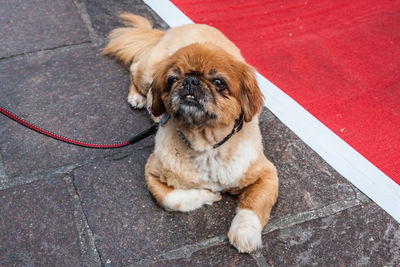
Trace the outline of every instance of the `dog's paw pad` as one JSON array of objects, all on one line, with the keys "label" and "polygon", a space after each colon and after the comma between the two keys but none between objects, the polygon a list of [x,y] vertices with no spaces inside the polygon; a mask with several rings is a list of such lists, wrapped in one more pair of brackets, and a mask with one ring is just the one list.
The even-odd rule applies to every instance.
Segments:
[{"label": "dog's paw pad", "polygon": [[241,253],[250,253],[257,249],[261,248],[262,246],[261,234],[262,228],[261,224],[257,216],[252,210],[243,209],[238,211],[231,225],[228,235],[230,243]]},{"label": "dog's paw pad", "polygon": [[133,93],[135,94],[130,94],[128,97],[128,101],[131,106],[136,109],[141,109],[145,107],[146,105],[146,98],[143,96],[137,93]]}]

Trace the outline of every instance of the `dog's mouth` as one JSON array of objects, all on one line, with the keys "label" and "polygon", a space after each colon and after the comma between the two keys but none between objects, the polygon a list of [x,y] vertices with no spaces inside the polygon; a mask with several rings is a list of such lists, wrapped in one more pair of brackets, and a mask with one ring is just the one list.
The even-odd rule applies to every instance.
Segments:
[{"label": "dog's mouth", "polygon": [[205,125],[218,116],[210,110],[214,110],[213,105],[215,105],[215,100],[212,94],[200,77],[192,75],[183,79],[182,83],[175,87],[170,94],[170,102],[171,114],[180,122],[184,124],[195,125]]},{"label": "dog's mouth", "polygon": [[194,103],[192,102],[198,103],[197,99],[194,97],[194,95],[189,94],[185,96],[184,99],[185,101],[189,103]]},{"label": "dog's mouth", "polygon": [[204,122],[206,117],[206,112],[201,100],[190,94],[186,94],[188,95],[181,96],[179,100],[179,104],[177,105],[175,110],[174,117],[180,121],[186,124],[200,124]]},{"label": "dog's mouth", "polygon": [[202,101],[197,97],[195,95],[191,94],[187,93],[189,94],[185,94],[180,97],[180,105],[187,106],[191,106],[196,107],[200,109],[203,109],[203,105],[200,103],[205,101]]},{"label": "dog's mouth", "polygon": [[170,102],[171,112],[174,117],[180,122],[184,124],[195,125],[200,125],[205,124],[211,120],[215,119],[216,115],[213,113],[208,111],[209,104],[204,94],[190,93],[183,89],[171,95]]}]

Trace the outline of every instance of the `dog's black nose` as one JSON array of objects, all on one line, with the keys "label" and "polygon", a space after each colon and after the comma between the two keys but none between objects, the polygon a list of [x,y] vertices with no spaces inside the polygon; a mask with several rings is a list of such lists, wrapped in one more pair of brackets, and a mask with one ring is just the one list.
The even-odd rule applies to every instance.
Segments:
[{"label": "dog's black nose", "polygon": [[195,77],[188,77],[184,79],[183,84],[184,87],[191,86],[195,86],[200,85],[200,84],[199,80]]}]

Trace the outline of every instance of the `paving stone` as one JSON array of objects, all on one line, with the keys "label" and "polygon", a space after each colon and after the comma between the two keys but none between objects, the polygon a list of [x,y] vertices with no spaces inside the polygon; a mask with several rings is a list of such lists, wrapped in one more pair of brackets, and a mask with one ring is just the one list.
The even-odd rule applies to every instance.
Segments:
[{"label": "paving stone", "polygon": [[149,265],[155,267],[162,266],[228,266],[237,267],[244,266],[242,267],[258,266],[256,261],[248,254],[243,254],[239,253],[232,247],[228,245],[222,245],[218,246],[214,246],[194,252],[190,257],[186,258],[165,260],[161,260],[153,263]]},{"label": "paving stone", "polygon": [[78,237],[75,227],[68,194],[65,185],[61,179],[48,182],[38,182],[0,191],[0,266],[80,266],[81,259],[80,248]]},{"label": "paving stone", "polygon": [[306,145],[268,110],[265,107],[260,117],[260,124],[266,156],[277,166],[280,182],[279,197],[272,214],[274,216],[285,216],[294,214],[312,209],[316,209],[338,201],[342,199],[354,198],[356,194],[350,184],[318,155]]},{"label": "paving stone", "polygon": [[400,225],[375,204],[368,204],[370,205],[352,208],[332,216],[311,221],[285,229],[272,232],[263,237],[263,241],[265,245],[263,252],[264,256],[269,264],[273,266],[400,266]]},{"label": "paving stone", "polygon": [[88,32],[79,15],[72,1],[56,0],[32,0],[28,1],[22,0],[2,0],[0,11],[0,58],[23,53],[82,43],[89,41]]},{"label": "paving stone", "polygon": [[124,12],[138,14],[145,17],[150,20],[155,28],[164,29],[168,27],[166,23],[162,21],[156,13],[150,8],[140,0],[132,0],[110,1],[84,0],[80,0],[77,2],[83,2],[86,6],[87,11],[90,17],[93,27],[98,34],[103,37],[106,37],[109,32],[117,27],[122,27],[121,21],[118,19],[118,15]]},{"label": "paving stone", "polygon": [[192,244],[218,236],[226,236],[235,211],[236,199],[230,196],[224,196],[223,200],[190,213],[168,212],[157,205],[146,188],[144,176],[144,166],[153,148],[150,147],[121,159],[101,162],[85,166],[74,171],[75,185],[82,202],[82,206],[94,235],[96,239],[96,246],[104,263],[108,262],[111,266],[132,264],[140,260],[155,256],[183,246]]},{"label": "paving stone", "polygon": [[[0,83],[1,105],[16,114],[40,127],[70,138],[93,143],[114,143],[126,141],[137,133],[150,126],[151,122],[148,115],[145,111],[133,111],[126,100],[129,83],[129,76],[128,71],[114,60],[110,58],[102,56],[101,51],[102,47],[89,47],[69,50],[62,53],[49,52],[44,54],[7,62],[0,64]],[[122,150],[96,150],[79,147],[63,143],[41,135],[25,128],[1,115],[0,122],[0,146],[7,176],[14,176],[82,162],[94,157],[102,157]],[[136,149],[150,141],[145,142],[126,149]]]}]

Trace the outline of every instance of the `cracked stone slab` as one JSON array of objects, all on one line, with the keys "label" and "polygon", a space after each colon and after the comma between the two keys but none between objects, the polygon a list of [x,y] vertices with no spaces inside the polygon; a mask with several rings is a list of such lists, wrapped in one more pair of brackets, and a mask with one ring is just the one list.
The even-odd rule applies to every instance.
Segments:
[{"label": "cracked stone slab", "polygon": [[81,258],[79,242],[75,226],[68,193],[62,180],[59,179],[47,182],[37,182],[1,191],[0,193],[0,266],[80,266]]},{"label": "cracked stone slab", "polygon": [[150,20],[155,28],[164,29],[168,27],[166,23],[162,21],[156,13],[150,8],[140,0],[122,0],[117,2],[113,1],[82,0],[77,1],[86,4],[86,9],[90,17],[93,27],[99,36],[106,37],[109,32],[117,27],[122,27],[121,21],[118,19],[118,15],[124,12],[138,14],[145,17]]},{"label": "cracked stone slab", "polygon": [[84,43],[89,41],[88,33],[75,6],[72,1],[54,0],[32,0],[28,1],[22,0],[1,0],[0,17],[0,58],[7,57],[28,52],[54,48],[68,45]]},{"label": "cracked stone slab", "polygon": [[107,160],[88,165],[73,171],[74,182],[90,227],[95,238],[96,246],[101,256],[102,262],[111,266],[133,264],[138,261],[205,240],[220,236],[226,236],[236,208],[236,199],[230,196],[224,196],[223,200],[190,213],[168,212],[157,205],[146,188],[144,174],[144,166],[153,147],[148,147],[129,156],[115,160]]},{"label": "cracked stone slab", "polygon": [[272,213],[273,217],[279,217],[286,216],[309,210],[317,209],[344,199],[353,199],[358,196],[351,184],[340,175],[317,154],[305,144],[290,130],[269,111],[265,107],[260,117],[260,125],[264,146],[264,151],[266,155],[277,167],[280,187],[278,201]]},{"label": "cracked stone slab", "polygon": [[334,215],[310,221],[284,229],[278,230],[267,234],[263,236],[264,247],[263,254],[269,264],[273,266],[400,266],[400,225],[383,211],[375,204],[371,204],[354,207],[343,211]]},{"label": "cracked stone slab", "polygon": [[[0,83],[1,105],[22,118],[54,133],[73,139],[95,143],[114,143],[127,141],[134,135],[149,127],[151,123],[149,116],[144,110],[140,111],[132,110],[126,100],[128,91],[129,81],[128,71],[114,60],[102,55],[102,47],[84,47],[62,51],[52,51],[37,55],[6,62],[0,63]],[[0,115],[0,145],[6,176],[19,176],[39,171],[43,171],[86,161],[91,158],[102,157],[122,151],[138,148],[142,143],[126,148],[114,150],[98,150],[74,146],[46,137],[28,129],[5,117]],[[151,138],[141,142],[145,144],[149,142]]]}]

